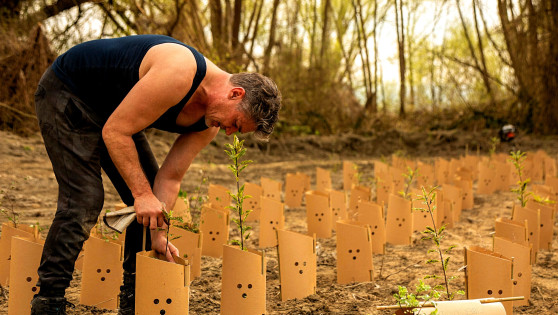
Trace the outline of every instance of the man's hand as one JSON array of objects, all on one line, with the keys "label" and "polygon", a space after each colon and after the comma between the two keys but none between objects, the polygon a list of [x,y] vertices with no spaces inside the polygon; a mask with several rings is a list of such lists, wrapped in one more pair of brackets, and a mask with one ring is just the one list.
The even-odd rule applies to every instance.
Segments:
[{"label": "man's hand", "polygon": [[164,223],[164,218],[162,210],[164,209],[165,205],[161,202],[152,194],[135,198],[134,204],[134,208],[137,215],[137,219],[138,223],[150,228],[150,230],[155,230],[159,227],[163,227]]},{"label": "man's hand", "polygon": [[167,246],[167,239],[164,231],[152,231],[151,236],[151,246],[152,250],[165,255],[167,261],[171,262],[175,262],[172,256],[179,256],[179,251],[172,243],[168,242],[168,249]]}]

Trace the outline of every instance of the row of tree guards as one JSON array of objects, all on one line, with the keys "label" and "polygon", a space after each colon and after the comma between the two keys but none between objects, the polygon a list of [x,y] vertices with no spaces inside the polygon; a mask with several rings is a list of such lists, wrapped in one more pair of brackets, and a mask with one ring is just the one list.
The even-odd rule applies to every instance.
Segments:
[{"label": "row of tree guards", "polygon": [[[286,173],[285,190],[282,181],[262,177],[260,184],[246,183],[244,192],[252,196],[243,206],[254,211],[247,218],[247,222],[259,222],[258,248],[277,247],[281,300],[302,298],[316,292],[316,238],[330,238],[335,230],[337,262],[336,271],[338,284],[374,281],[373,254],[386,255],[386,243],[410,247],[414,232],[424,230],[428,224],[421,212],[411,210],[420,206],[417,202],[398,195],[399,191],[427,185],[441,185],[436,196],[434,216],[437,226],[444,224],[450,228],[459,221],[462,210],[473,208],[473,194],[490,194],[500,190],[509,190],[513,183],[514,171],[504,155],[485,157],[467,155],[459,159],[436,159],[433,165],[423,162],[403,159],[393,156],[391,165],[378,161],[374,163],[375,182],[375,201],[371,189],[358,181],[358,168],[350,161],[343,162],[343,190],[333,190],[330,171],[316,168],[315,189],[311,190],[311,177],[303,173]],[[187,312],[190,282],[201,276],[201,256],[223,258],[221,301],[221,314],[266,314],[266,258],[261,250],[242,250],[229,244],[229,220],[234,214],[227,208],[232,202],[227,187],[210,184],[207,203],[201,209],[199,232],[193,232],[171,225],[169,236],[182,255],[172,263],[154,252],[140,252],[137,259],[136,306],[137,314]],[[480,305],[499,314],[512,314],[512,305],[528,305],[531,286],[531,265],[535,263],[538,250],[550,250],[556,207],[530,199],[525,205],[516,205],[510,218],[496,218],[493,250],[475,246],[465,248],[465,284],[469,301],[459,301],[436,304],[439,309],[454,310],[465,314],[467,309]],[[10,287],[8,314],[29,313],[29,302],[38,289],[35,285],[43,243],[36,227],[3,223],[0,241],[0,284]],[[76,268],[82,271],[80,304],[115,310],[122,277],[122,251],[124,235],[111,235],[99,224],[93,231],[76,263]],[[531,189],[538,195],[555,201],[558,190],[555,160],[542,151],[527,154],[522,175],[534,180]],[[307,234],[285,230],[284,206],[295,209],[306,208],[307,220]],[[188,205],[179,198],[172,215],[191,221]],[[405,167],[418,168],[420,176],[413,182],[405,181]],[[423,311],[429,310],[432,304],[423,304]],[[122,204],[115,207],[116,212],[126,206]]]}]

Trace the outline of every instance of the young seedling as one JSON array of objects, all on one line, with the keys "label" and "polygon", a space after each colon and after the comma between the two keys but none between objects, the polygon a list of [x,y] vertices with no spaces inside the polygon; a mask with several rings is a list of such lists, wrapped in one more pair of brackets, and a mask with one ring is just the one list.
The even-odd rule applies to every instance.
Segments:
[{"label": "young seedling", "polygon": [[[416,200],[421,200],[426,207],[424,208],[412,208],[416,210],[429,213],[433,226],[428,226],[424,232],[423,240],[431,240],[435,247],[428,250],[427,254],[434,253],[438,254],[435,259],[428,259],[425,263],[430,264],[440,263],[443,274],[443,283],[432,287],[419,280],[419,284],[416,287],[416,293],[409,292],[406,287],[399,286],[399,292],[394,295],[394,297],[401,308],[408,308],[412,310],[410,313],[420,309],[420,305],[433,300],[438,300],[444,297],[448,300],[453,300],[456,294],[463,295],[465,294],[463,290],[459,290],[455,292],[451,292],[449,288],[449,282],[457,278],[457,276],[452,276],[448,277],[448,266],[450,259],[450,254],[455,245],[451,245],[447,249],[443,250],[441,245],[441,241],[444,237],[445,225],[437,229],[434,213],[436,206],[434,202],[436,198],[436,186],[428,191],[423,187],[422,194],[417,196]],[[439,275],[426,275],[423,279],[441,279]],[[436,310],[430,314],[437,314]]]},{"label": "young seedling", "polygon": [[515,188],[512,188],[511,191],[517,194],[517,198],[520,202],[522,207],[525,207],[528,201],[532,194],[532,192],[527,192],[527,186],[530,182],[530,178],[524,179],[523,171],[524,167],[523,164],[526,158],[526,153],[519,150],[517,151],[513,151],[510,153],[510,157],[509,161],[513,164],[516,170],[519,179],[517,183],[519,187]]},{"label": "young seedling", "polygon": [[497,146],[500,144],[500,140],[496,137],[492,137],[490,140],[489,155],[489,156],[491,160],[496,151]]},{"label": "young seedling", "polygon": [[204,204],[208,200],[207,191],[207,187],[209,183],[209,177],[207,173],[206,167],[212,164],[209,160],[206,166],[202,167],[200,171],[201,178],[199,184],[194,188],[193,193],[189,195],[186,191],[180,190],[178,196],[178,197],[183,199],[189,206],[191,218],[191,222],[184,222],[181,224],[177,224],[176,227],[184,229],[190,231],[194,233],[199,233],[199,222],[201,215],[201,210]]},{"label": "young seedling", "polygon": [[2,198],[0,200],[0,211],[9,221],[13,223],[16,228],[19,222],[19,214],[15,210],[16,198],[13,192],[16,188],[13,182],[7,190],[0,190],[0,194],[2,194]]},{"label": "young seedling", "polygon": [[405,178],[405,190],[401,191],[399,191],[399,193],[403,198],[408,199],[412,199],[412,197],[409,191],[412,185],[414,179],[419,176],[419,172],[418,168],[413,170],[411,167],[407,167],[407,173],[402,174]]},{"label": "young seedling", "polygon": [[227,154],[232,162],[229,167],[235,177],[237,189],[237,193],[235,194],[229,192],[230,195],[235,202],[235,206],[228,206],[228,208],[234,211],[238,214],[238,219],[234,218],[232,219],[237,225],[240,230],[240,240],[232,240],[230,244],[238,245],[242,250],[246,250],[245,240],[249,239],[251,227],[245,225],[246,219],[251,211],[250,209],[246,210],[243,209],[243,204],[244,200],[252,197],[248,195],[244,195],[244,191],[245,185],[240,186],[240,173],[253,161],[249,160],[241,161],[241,158],[246,154],[247,149],[243,147],[244,140],[240,141],[235,134],[232,144],[226,144],[226,147],[230,150],[224,150]]}]

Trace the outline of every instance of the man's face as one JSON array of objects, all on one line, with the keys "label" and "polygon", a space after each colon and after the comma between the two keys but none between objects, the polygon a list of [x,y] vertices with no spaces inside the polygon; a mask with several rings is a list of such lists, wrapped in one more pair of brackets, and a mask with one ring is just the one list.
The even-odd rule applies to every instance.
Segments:
[{"label": "man's face", "polygon": [[217,113],[213,115],[206,115],[206,125],[209,127],[217,127],[225,130],[226,134],[230,135],[238,131],[238,132],[243,133],[252,132],[256,130],[256,124],[242,112],[234,106],[233,108]]}]

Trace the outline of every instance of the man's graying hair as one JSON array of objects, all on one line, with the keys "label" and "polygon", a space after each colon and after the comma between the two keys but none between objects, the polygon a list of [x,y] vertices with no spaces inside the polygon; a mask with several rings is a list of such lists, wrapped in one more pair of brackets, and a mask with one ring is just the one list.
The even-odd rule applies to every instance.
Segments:
[{"label": "man's graying hair", "polygon": [[281,94],[276,84],[269,78],[258,73],[238,73],[232,75],[230,79],[231,84],[236,87],[242,87],[245,91],[245,95],[242,101],[239,105],[240,109],[248,115],[257,125],[254,135],[257,139],[266,141],[273,132],[274,126],[278,119],[278,113],[281,107]]}]

